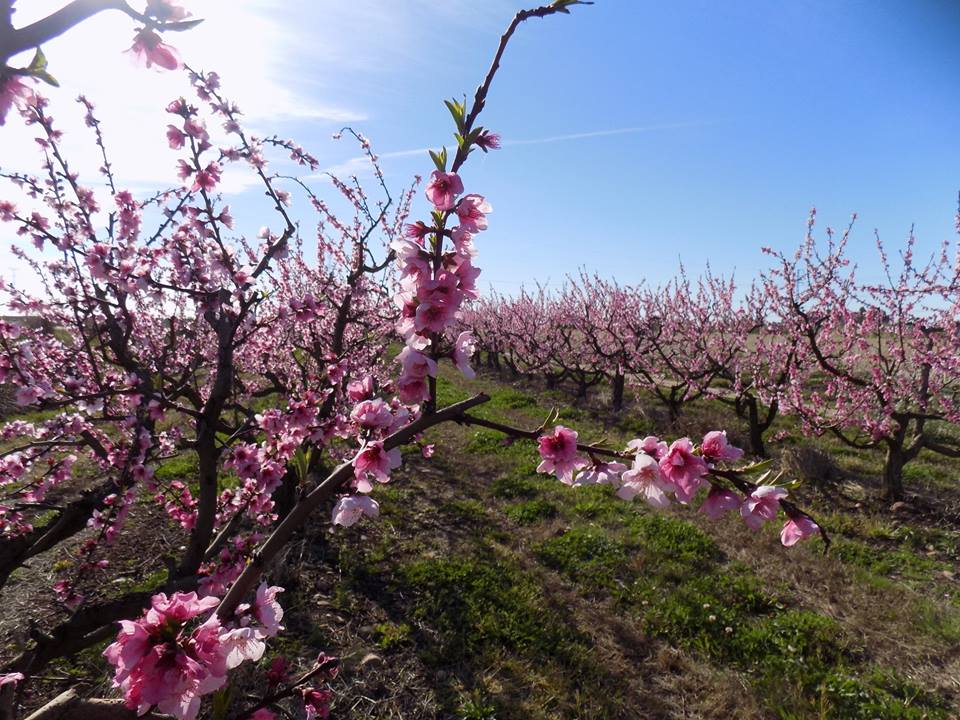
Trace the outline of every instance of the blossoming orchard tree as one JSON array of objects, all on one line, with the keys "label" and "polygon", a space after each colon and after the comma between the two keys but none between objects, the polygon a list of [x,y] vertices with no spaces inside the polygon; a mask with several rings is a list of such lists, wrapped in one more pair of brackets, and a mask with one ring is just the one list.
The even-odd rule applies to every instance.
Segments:
[{"label": "blossoming orchard tree", "polygon": [[764,280],[774,326],[782,336],[797,338],[796,357],[781,401],[788,411],[799,415],[809,432],[830,433],[854,448],[885,448],[884,489],[888,499],[899,499],[903,494],[903,467],[924,451],[960,458],[960,442],[954,425],[960,421],[960,253],[951,257],[949,241],[923,264],[915,261],[912,232],[894,266],[878,236],[877,245],[884,277],[882,282],[861,281],[846,254],[852,223],[838,236],[828,228],[825,247],[818,244],[813,235],[815,212],[810,215],[806,239],[793,256],[767,249],[776,262]]},{"label": "blossoming orchard tree", "polygon": [[[317,510],[344,527],[379,514],[372,485],[389,482],[403,446],[419,442],[431,427],[447,422],[486,427],[537,445],[541,470],[568,484],[608,483],[627,501],[639,495],[655,507],[693,503],[701,488],[709,489],[700,510],[712,517],[735,510],[752,530],[786,512],[781,540],[788,546],[821,530],[762,466],[735,466],[742,453],[715,430],[700,442],[639,437],[624,448],[581,442],[575,430],[554,425],[555,415],[535,429],[509,427],[470,414],[488,399],[483,393],[447,407],[437,407],[436,376],[439,364],[448,361],[470,378],[475,339],[459,327],[462,308],[477,296],[476,244],[492,209],[483,195],[467,192],[461,173],[472,152],[497,149],[500,138],[477,123],[510,37],[525,20],[567,12],[578,0],[559,0],[514,16],[471,103],[447,102],[455,127],[456,149],[430,153],[435,165],[424,192],[433,209],[424,220],[406,223],[412,191],[391,198],[366,139],[349,131],[367,152],[378,183],[372,196],[354,179],[331,183],[353,212],[345,219],[302,181],[271,169],[282,157],[312,172],[318,165],[308,152],[288,139],[248,135],[214,73],[187,71],[193,97],[170,100],[167,139],[179,183],[144,197],[118,187],[92,103],[81,96],[80,108],[103,160],[99,178],[89,179],[64,156],[58,123],[31,81],[48,75],[41,51],[30,68],[2,68],[1,108],[9,121],[13,108],[37,136],[41,158],[38,172],[2,169],[13,196],[0,202],[0,219],[18,235],[15,253],[36,275],[38,292],[3,282],[4,305],[11,316],[0,324],[0,380],[12,393],[20,411],[0,426],[0,593],[13,572],[45,558],[61,574],[51,588],[35,588],[34,611],[0,677],[0,717],[55,718],[204,717],[267,720],[295,705],[309,718],[326,717],[334,697],[326,683],[337,671],[337,659],[322,655],[291,677],[276,662],[242,693],[229,693],[234,668],[264,658],[269,640],[282,631],[281,588],[269,582],[271,564]],[[0,28],[4,57],[47,40],[101,9],[121,9],[140,23],[131,52],[144,64],[177,70],[181,62],[159,33],[189,27],[188,13],[170,0],[151,0],[142,14],[119,2],[74,2],[40,23],[14,31],[8,1]],[[112,638],[103,655],[121,699],[86,698],[71,686],[49,703],[32,691],[33,682],[51,664]],[[125,544],[137,550],[156,533],[156,523],[175,530],[145,590],[106,594],[119,576],[112,552]],[[228,165],[254,175],[264,192],[264,228],[251,234],[237,229],[218,187]],[[300,196],[318,216],[315,258],[307,251],[290,206]],[[402,347],[395,360],[384,361],[391,328]],[[134,515],[145,499],[156,506],[152,521]],[[186,463],[188,476],[169,471]]]},{"label": "blossoming orchard tree", "polygon": [[764,434],[779,414],[779,396],[795,358],[795,339],[767,331],[765,320],[766,294],[754,283],[743,298],[738,298],[734,277],[725,278],[709,272],[693,281],[683,273],[659,289],[621,285],[614,280],[583,272],[577,277],[569,277],[559,289],[549,292],[539,286],[536,293],[522,289],[515,297],[490,295],[471,305],[464,318],[491,367],[500,368],[502,360],[514,373],[540,374],[551,388],[566,380],[575,383],[577,397],[584,398],[588,389],[603,380],[609,381],[612,410],[623,411],[627,387],[646,390],[665,406],[674,420],[685,404],[707,396],[729,405],[747,426],[752,454],[765,458]]}]

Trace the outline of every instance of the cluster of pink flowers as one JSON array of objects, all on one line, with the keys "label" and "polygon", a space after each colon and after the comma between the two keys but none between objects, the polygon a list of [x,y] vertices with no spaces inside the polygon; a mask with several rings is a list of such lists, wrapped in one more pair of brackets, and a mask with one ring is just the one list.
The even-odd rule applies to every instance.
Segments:
[{"label": "cluster of pink flowers", "polygon": [[351,526],[363,516],[375,518],[379,515],[379,504],[367,494],[374,488],[373,481],[381,484],[389,482],[392,471],[401,465],[401,450],[396,447],[389,449],[384,446],[384,438],[409,423],[414,415],[397,397],[389,403],[379,398],[367,399],[372,392],[372,380],[368,377],[352,382],[351,397],[362,398],[354,406],[349,417],[349,423],[343,430],[348,437],[359,437],[362,446],[353,459],[353,476],[352,489],[356,494],[345,495],[339,498],[332,512],[333,525]]},{"label": "cluster of pink flowers", "polygon": [[[558,425],[549,433],[542,433],[538,441],[541,462],[536,471],[553,475],[567,485],[607,484],[615,488],[617,496],[628,501],[638,496],[657,509],[671,505],[671,495],[679,504],[688,505],[704,485],[710,484],[710,490],[699,511],[716,520],[726,512],[738,510],[744,522],[751,530],[758,530],[766,521],[776,520],[781,504],[789,493],[784,488],[766,484],[755,485],[743,495],[712,481],[709,477],[719,463],[734,461],[742,457],[744,451],[729,444],[725,431],[709,431],[697,448],[689,438],[679,438],[669,445],[653,435],[631,441],[620,456],[633,459],[630,467],[618,461],[602,461],[596,458],[596,448],[578,446],[578,435],[574,430]],[[787,547],[820,531],[814,520],[790,507],[784,507],[789,517],[781,534],[781,542]],[[593,458],[588,460],[581,453],[581,449]]]},{"label": "cluster of pink flowers", "polygon": [[7,76],[0,76],[0,126],[5,124],[6,117],[13,106],[22,106],[33,100],[33,92],[27,84],[19,76],[13,75]]},{"label": "cluster of pink flowers", "polygon": [[[474,236],[488,227],[486,216],[492,209],[482,196],[469,194],[458,199],[464,189],[462,181],[456,173],[437,170],[432,173],[425,191],[427,197],[434,207],[435,226],[419,222],[406,226],[406,239],[394,241],[392,247],[396,254],[401,278],[397,299],[402,314],[397,329],[405,341],[409,352],[401,358],[403,369],[399,383],[411,387],[407,397],[425,400],[430,395],[425,391],[416,392],[412,388],[420,388],[424,377],[435,373],[435,361],[443,352],[439,345],[443,335],[459,317],[460,308],[465,300],[477,298],[476,280],[480,271],[471,262],[476,253],[473,241]],[[468,368],[463,354],[472,344],[471,336],[462,334],[449,352],[461,369]],[[458,224],[451,229],[446,228],[447,218],[457,218]],[[424,351],[428,351],[434,364],[420,357]],[[445,242],[449,237],[452,245],[446,248]]]},{"label": "cluster of pink flowers", "polygon": [[195,593],[175,593],[169,597],[162,593],[154,596],[150,607],[139,620],[121,620],[121,629],[115,642],[104,651],[104,655],[115,668],[114,683],[121,691],[128,707],[142,714],[154,707],[181,720],[195,720],[199,711],[201,698],[219,689],[226,683],[227,672],[247,660],[259,660],[265,649],[264,640],[277,634],[284,613],[275,598],[282,589],[263,585],[258,589],[254,605],[240,607],[232,621],[225,623],[214,613],[202,618],[220,603],[216,597],[199,598]]},{"label": "cluster of pink flowers", "polygon": [[[332,523],[349,526],[363,516],[378,517],[378,504],[366,495],[372,488],[371,478],[381,484],[389,481],[391,471],[401,464],[399,448],[386,449],[382,439],[417,416],[423,403],[432,399],[432,382],[436,377],[438,359],[446,357],[470,380],[476,375],[470,363],[475,350],[475,340],[469,331],[460,332],[451,342],[448,338],[465,301],[477,298],[476,279],[481,271],[471,263],[476,254],[473,237],[488,227],[487,214],[493,210],[482,196],[474,194],[463,195],[464,187],[459,174],[438,169],[432,173],[425,190],[426,197],[433,206],[432,225],[419,221],[405,225],[404,238],[391,242],[400,277],[395,300],[401,311],[396,328],[405,343],[397,358],[401,371],[395,383],[397,398],[390,404],[378,399],[369,399],[373,389],[372,382],[357,380],[348,386],[349,397],[358,401],[350,414],[350,420],[362,438],[362,447],[353,460],[355,474],[353,488],[359,494],[341,496],[333,510]],[[498,147],[499,137],[486,132],[484,150]],[[424,458],[433,455],[432,445],[423,448]],[[458,224],[448,229],[447,221],[455,218]]]}]

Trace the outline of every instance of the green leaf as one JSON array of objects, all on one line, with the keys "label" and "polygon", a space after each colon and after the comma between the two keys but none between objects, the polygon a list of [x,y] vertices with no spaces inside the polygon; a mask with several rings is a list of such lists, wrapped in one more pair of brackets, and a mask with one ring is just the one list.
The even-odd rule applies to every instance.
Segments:
[{"label": "green leaf", "polygon": [[177,31],[177,32],[189,30],[197,26],[203,22],[203,19],[195,19],[191,20],[186,20],[167,23],[163,24],[162,29],[165,30]]},{"label": "green leaf", "polygon": [[47,71],[48,63],[44,53],[41,48],[37,47],[33,58],[29,66],[25,70],[27,74],[55,87],[59,87],[59,82]]},{"label": "green leaf", "polygon": [[45,71],[47,67],[47,60],[41,48],[37,47],[35,50],[35,54],[30,64],[26,69],[30,74],[34,74]]},{"label": "green leaf", "polygon": [[305,451],[301,448],[296,451],[293,460],[293,464],[299,480],[301,483],[305,482],[309,469],[312,452],[312,448]]},{"label": "green leaf", "polygon": [[444,103],[453,117],[458,130],[462,132],[464,128],[465,116],[465,105],[455,100],[444,100]]},{"label": "green leaf", "polygon": [[768,459],[763,461],[753,463],[744,467],[737,469],[737,472],[743,474],[752,474],[764,471],[772,465],[772,460]]},{"label": "green leaf", "polygon": [[446,172],[447,152],[445,145],[440,152],[428,151],[430,156],[438,170],[441,172]]},{"label": "green leaf", "polygon": [[216,692],[213,696],[211,709],[214,720],[223,720],[227,717],[233,698],[233,689],[230,684]]},{"label": "green leaf", "polygon": [[32,74],[37,78],[42,81],[54,87],[60,87],[59,83],[52,75],[45,71]]}]

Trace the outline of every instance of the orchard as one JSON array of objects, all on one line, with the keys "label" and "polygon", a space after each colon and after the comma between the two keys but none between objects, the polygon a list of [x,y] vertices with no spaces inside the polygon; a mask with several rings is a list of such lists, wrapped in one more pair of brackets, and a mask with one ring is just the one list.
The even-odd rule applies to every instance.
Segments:
[{"label": "orchard", "polygon": [[[27,127],[36,140],[34,167],[10,167],[0,154],[0,229],[19,274],[1,280],[0,591],[4,599],[0,718],[160,718],[230,720],[347,717],[716,717],[947,718],[960,707],[960,596],[953,573],[960,527],[954,497],[960,440],[960,255],[954,239],[927,258],[912,235],[898,248],[875,239],[879,278],[861,277],[849,249],[859,227],[818,230],[813,210],[800,243],[756,250],[765,268],[751,277],[708,269],[698,274],[667,258],[667,280],[626,283],[582,264],[554,283],[535,276],[508,292],[485,288],[481,271],[498,200],[473,178],[512,151],[505,129],[486,127],[484,112],[517,37],[591,14],[588,1],[558,0],[512,16],[474,93],[438,102],[454,141],[423,154],[422,173],[396,188],[360,127],[343,127],[332,142],[355,146],[365,169],[345,175],[326,170],[314,151],[248,121],[229,91],[243,78],[193,66],[176,45],[201,25],[188,3],[79,0],[24,26],[9,0],[0,3],[0,125]],[[127,15],[132,33],[127,61],[183,80],[180,96],[152,98],[166,116],[167,185],[146,191],[117,177],[97,98],[60,85],[42,47],[101,13]],[[926,625],[909,644],[910,669],[888,660],[898,650],[880,601],[877,651],[861,602],[834,597],[849,582],[878,587],[884,602],[915,610]],[[267,212],[246,228],[226,186],[231,175],[256,188]],[[75,164],[66,148],[63,116],[81,118],[95,166]],[[746,699],[714,691],[738,680]],[[687,685],[657,685],[660,676],[687,676]],[[828,460],[841,446],[854,471]],[[910,473],[932,466],[936,481]]]}]

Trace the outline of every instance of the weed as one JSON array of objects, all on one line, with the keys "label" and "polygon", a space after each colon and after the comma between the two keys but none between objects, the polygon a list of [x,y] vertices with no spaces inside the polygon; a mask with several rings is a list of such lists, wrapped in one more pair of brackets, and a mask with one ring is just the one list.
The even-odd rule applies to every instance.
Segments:
[{"label": "weed", "polygon": [[390,650],[407,644],[411,638],[411,628],[409,624],[405,623],[398,624],[390,622],[386,622],[377,624],[374,629],[375,633],[374,638],[377,647],[383,650]]}]

